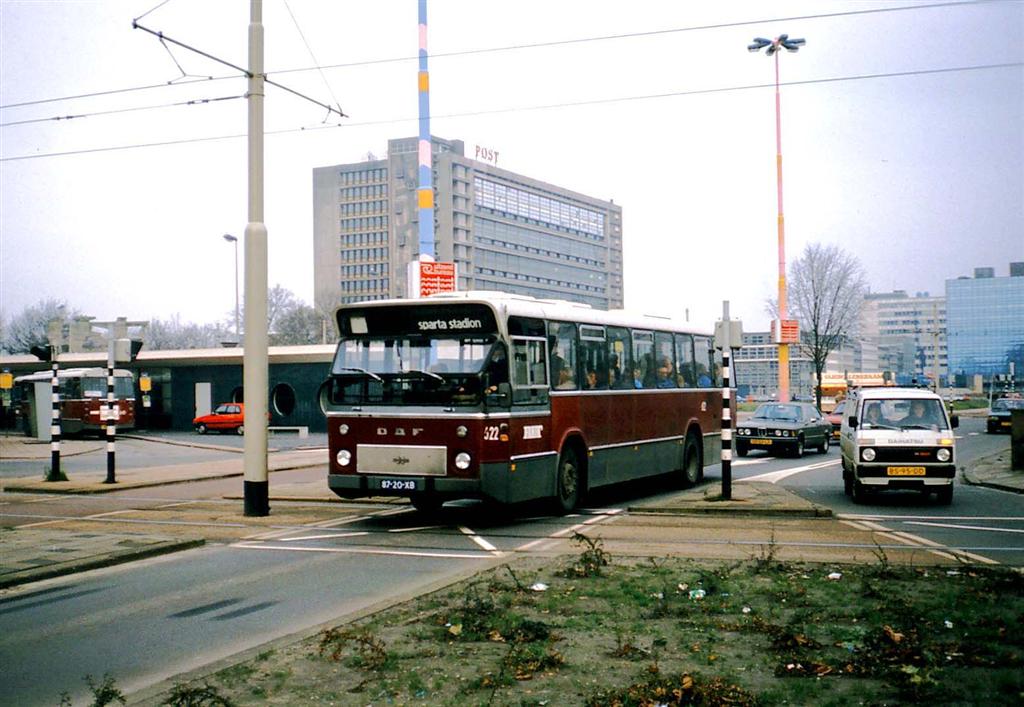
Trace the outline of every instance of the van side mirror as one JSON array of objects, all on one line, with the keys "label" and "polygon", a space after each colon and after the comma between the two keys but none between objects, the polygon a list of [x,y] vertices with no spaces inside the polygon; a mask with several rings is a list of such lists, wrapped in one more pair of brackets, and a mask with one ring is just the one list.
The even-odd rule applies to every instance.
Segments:
[{"label": "van side mirror", "polygon": [[950,419],[950,423],[952,428],[954,429],[959,427],[959,418],[957,414],[952,414]]},{"label": "van side mirror", "polygon": [[858,427],[859,423],[858,419],[856,415],[850,415],[848,418],[848,424],[851,428],[855,429]]}]

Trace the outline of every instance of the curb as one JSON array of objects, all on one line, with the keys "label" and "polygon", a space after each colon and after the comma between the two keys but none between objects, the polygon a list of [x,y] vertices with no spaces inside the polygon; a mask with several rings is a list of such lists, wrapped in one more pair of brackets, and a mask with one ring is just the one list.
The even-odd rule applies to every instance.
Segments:
[{"label": "curb", "polygon": [[702,515],[743,515],[747,516],[833,518],[832,509],[824,507],[815,506],[808,508],[771,508],[754,505],[749,506],[729,505],[722,505],[711,503],[694,504],[686,507],[672,506],[664,506],[626,507],[629,515],[677,515],[681,516]]},{"label": "curb", "polygon": [[42,568],[25,570],[0,577],[0,590],[25,584],[95,569],[103,568],[194,548],[206,544],[204,539],[189,540],[160,542],[142,549],[113,552],[88,558],[53,564]]},{"label": "curb", "polygon": [[[48,495],[96,495],[125,490],[156,487],[215,480],[235,478],[244,476],[244,471],[163,480],[118,482],[114,484],[98,486],[102,482],[97,482],[93,486],[74,488],[50,488],[35,486],[8,486],[0,484],[0,491],[7,493],[39,494]],[[324,461],[319,460],[314,462],[305,462],[290,464],[281,467],[268,470],[268,474],[299,469],[310,468],[323,465]]]}]

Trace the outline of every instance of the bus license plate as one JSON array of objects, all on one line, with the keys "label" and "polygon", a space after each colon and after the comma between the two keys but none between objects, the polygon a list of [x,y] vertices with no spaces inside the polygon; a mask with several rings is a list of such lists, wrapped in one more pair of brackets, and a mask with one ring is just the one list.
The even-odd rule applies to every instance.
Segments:
[{"label": "bus license plate", "polygon": [[409,479],[381,479],[379,487],[382,490],[407,491],[417,491],[417,481]]},{"label": "bus license plate", "polygon": [[892,476],[925,476],[926,472],[925,468],[920,466],[891,466],[887,468],[887,475]]},{"label": "bus license plate", "polygon": [[751,444],[760,445],[771,445],[773,441],[765,439],[751,439],[750,442]]}]

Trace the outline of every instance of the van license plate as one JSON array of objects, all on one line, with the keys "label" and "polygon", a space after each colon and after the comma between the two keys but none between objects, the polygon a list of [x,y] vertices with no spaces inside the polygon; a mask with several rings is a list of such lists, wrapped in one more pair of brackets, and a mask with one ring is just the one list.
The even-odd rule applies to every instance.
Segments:
[{"label": "van license plate", "polygon": [[925,468],[920,466],[891,466],[887,468],[887,475],[892,476],[925,476],[926,472]]},{"label": "van license plate", "polygon": [[411,491],[417,491],[417,483],[415,480],[403,479],[381,479],[379,489],[384,490]]}]

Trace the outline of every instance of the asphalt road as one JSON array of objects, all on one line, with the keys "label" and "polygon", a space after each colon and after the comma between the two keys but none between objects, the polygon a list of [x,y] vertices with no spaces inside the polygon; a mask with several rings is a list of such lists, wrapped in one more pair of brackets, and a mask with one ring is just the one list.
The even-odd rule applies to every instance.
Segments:
[{"label": "asphalt road", "polygon": [[[952,506],[939,506],[933,496],[926,499],[913,491],[893,491],[876,494],[869,505],[857,505],[843,493],[838,446],[834,446],[826,458],[811,453],[799,461],[789,459],[786,465],[759,452],[751,453],[734,472],[734,478],[758,478],[780,484],[809,500],[831,508],[840,519],[860,527],[888,533],[891,541],[925,547],[944,546],[964,550],[978,561],[1024,566],[1024,495],[967,485],[957,479]],[[1008,435],[986,435],[984,418],[964,418],[956,434],[959,465],[1009,447]]]},{"label": "asphalt road", "polygon": [[[662,495],[663,485],[647,482],[596,494],[579,515],[556,518],[545,515],[540,507],[520,507],[510,514],[476,502],[449,503],[438,516],[422,516],[406,506],[326,504],[318,511],[328,519],[306,527],[277,527],[262,533],[221,540],[198,550],[41,583],[7,594],[0,602],[0,664],[5,668],[0,704],[55,705],[65,689],[79,702],[89,696],[81,677],[109,672],[127,693],[182,672],[372,605],[386,597],[418,592],[438,581],[484,567],[504,550],[544,551],[576,529],[608,522],[630,505]],[[942,507],[915,494],[882,494],[872,506],[855,506],[842,494],[838,448],[825,455],[811,453],[799,460],[752,455],[735,463],[734,478],[757,477],[777,483],[832,509],[846,522],[880,531],[893,543],[920,546],[922,555],[943,550],[933,544],[965,548],[982,560],[1024,565],[1024,496],[958,484],[952,507]],[[175,504],[202,498],[204,504],[225,504],[231,514],[239,503],[219,498],[239,485],[238,478],[80,498],[3,498],[5,523],[28,507],[37,518],[65,518],[160,506],[173,514]],[[1008,438],[980,435],[981,421],[965,420],[957,447],[962,458],[988,454],[1008,444]],[[324,476],[321,468],[288,473],[315,478]],[[717,467],[708,471],[707,484],[721,483]]]}]

